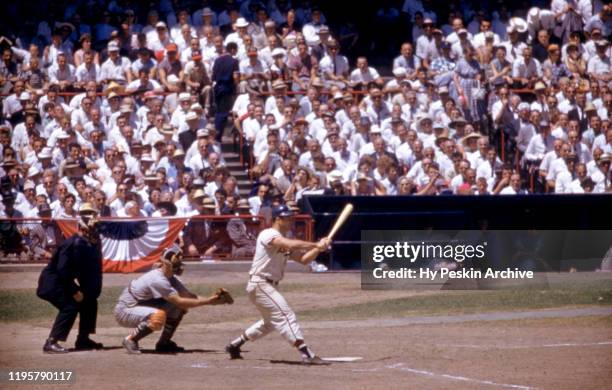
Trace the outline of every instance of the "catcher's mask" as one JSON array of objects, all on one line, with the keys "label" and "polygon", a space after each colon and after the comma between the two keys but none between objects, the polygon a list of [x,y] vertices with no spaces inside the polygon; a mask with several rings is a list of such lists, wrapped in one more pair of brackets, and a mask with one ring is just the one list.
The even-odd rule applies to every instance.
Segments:
[{"label": "catcher's mask", "polygon": [[169,248],[163,253],[161,261],[170,263],[174,275],[181,275],[184,269],[182,260],[183,256],[182,252],[178,246],[174,246]]}]

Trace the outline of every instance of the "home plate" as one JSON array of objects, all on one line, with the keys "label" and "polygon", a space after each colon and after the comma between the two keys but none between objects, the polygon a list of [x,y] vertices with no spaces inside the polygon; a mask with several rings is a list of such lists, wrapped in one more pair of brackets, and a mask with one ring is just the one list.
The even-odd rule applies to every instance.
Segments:
[{"label": "home plate", "polygon": [[358,361],[364,359],[361,357],[323,357],[322,360],[330,362],[353,362]]}]

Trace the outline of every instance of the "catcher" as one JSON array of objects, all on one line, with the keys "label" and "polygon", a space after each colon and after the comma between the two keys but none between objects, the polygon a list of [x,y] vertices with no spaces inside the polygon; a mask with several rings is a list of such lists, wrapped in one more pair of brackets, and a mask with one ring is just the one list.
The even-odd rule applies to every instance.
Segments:
[{"label": "catcher", "polygon": [[163,330],[155,348],[156,352],[167,353],[184,352],[184,348],[177,345],[171,339],[184,315],[191,308],[206,305],[233,304],[233,299],[229,292],[221,288],[216,291],[211,297],[206,298],[198,296],[192,293],[185,287],[177,276],[182,274],[183,269],[182,258],[182,253],[177,245],[166,250],[158,263],[158,267],[132,281],[122,293],[114,310],[115,318],[122,327],[135,327],[131,334],[124,338],[123,345],[128,353],[135,354],[140,353],[138,342],[143,338],[157,330]]}]

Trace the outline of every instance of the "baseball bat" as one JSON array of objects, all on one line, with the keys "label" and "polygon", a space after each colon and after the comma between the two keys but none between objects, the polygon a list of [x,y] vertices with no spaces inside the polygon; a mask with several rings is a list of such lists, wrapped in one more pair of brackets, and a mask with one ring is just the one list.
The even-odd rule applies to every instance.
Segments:
[{"label": "baseball bat", "polygon": [[338,231],[340,228],[346,221],[352,212],[354,207],[351,203],[347,203],[344,208],[332,227],[328,235],[326,236],[331,240],[332,240],[334,236]]}]

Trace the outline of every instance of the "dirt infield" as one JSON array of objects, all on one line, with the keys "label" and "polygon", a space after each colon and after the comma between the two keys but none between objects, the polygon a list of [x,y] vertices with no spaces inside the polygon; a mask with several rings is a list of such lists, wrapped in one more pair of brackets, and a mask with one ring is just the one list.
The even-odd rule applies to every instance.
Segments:
[{"label": "dirt infield", "polygon": [[[128,330],[117,326],[109,312],[101,312],[96,339],[106,345],[108,350],[92,352],[76,352],[60,356],[43,355],[41,349],[52,319],[47,317],[25,321],[1,323],[0,369],[68,369],[73,371],[77,382],[62,387],[122,388],[241,389],[286,389],[290,387],[320,389],[481,389],[528,389],[608,389],[612,375],[612,305],[586,305],[533,310],[489,313],[486,307],[478,314],[444,313],[372,317],[361,320],[350,316],[341,320],[317,314],[317,309],[367,303],[376,306],[386,301],[416,296],[412,291],[360,291],[358,274],[319,274],[289,273],[281,288],[287,287],[286,297],[300,316],[307,342],[323,357],[363,357],[360,361],[352,363],[336,363],[328,367],[306,367],[299,365],[299,355],[276,334],[245,346],[244,360],[230,361],[222,350],[226,342],[258,318],[256,312],[239,290],[233,307],[196,308],[187,315],[175,338],[177,343],[188,348],[188,353],[169,355],[150,354],[156,340],[155,334],[140,342],[146,353],[139,356],[126,355],[119,343]],[[186,275],[187,283],[241,286],[246,276],[241,272],[215,272],[211,273]],[[38,273],[0,274],[0,292],[33,287]],[[125,285],[132,275],[107,275],[104,288]],[[420,292],[417,294],[450,294],[446,292]],[[73,331],[67,345],[72,345],[75,335]],[[18,385],[13,388],[29,388],[33,386]]]}]

